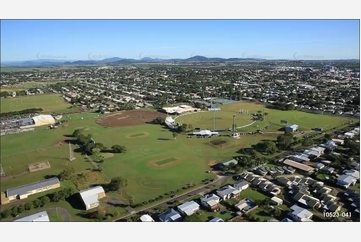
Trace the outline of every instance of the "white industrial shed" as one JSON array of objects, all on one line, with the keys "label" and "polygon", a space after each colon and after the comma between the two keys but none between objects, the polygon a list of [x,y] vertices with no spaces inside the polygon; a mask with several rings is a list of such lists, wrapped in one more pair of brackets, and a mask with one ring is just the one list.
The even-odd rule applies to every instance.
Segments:
[{"label": "white industrial shed", "polygon": [[41,212],[24,217],[16,220],[13,221],[15,222],[50,222],[49,216],[48,215],[46,211],[43,211]]},{"label": "white industrial shed", "polygon": [[99,206],[99,199],[105,197],[105,192],[103,188],[104,187],[98,186],[83,190],[79,192],[79,193],[83,201],[86,210],[90,210],[91,209]]},{"label": "white industrial shed", "polygon": [[33,119],[35,123],[35,126],[37,126],[50,125],[55,124],[56,121],[55,120],[52,115],[37,115],[39,116],[35,116],[31,119]]}]

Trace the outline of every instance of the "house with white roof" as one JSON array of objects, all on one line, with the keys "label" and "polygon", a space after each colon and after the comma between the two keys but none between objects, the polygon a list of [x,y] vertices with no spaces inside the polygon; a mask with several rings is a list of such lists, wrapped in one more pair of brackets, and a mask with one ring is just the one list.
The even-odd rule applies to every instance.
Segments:
[{"label": "house with white roof", "polygon": [[344,175],[342,175],[337,178],[337,182],[336,183],[337,185],[347,189],[348,187],[353,186],[356,184],[357,180],[356,178],[350,175],[342,174]]},{"label": "house with white roof", "polygon": [[296,205],[294,205],[291,207],[291,211],[288,213],[288,217],[294,221],[295,222],[312,222],[313,213],[308,210],[303,208]]},{"label": "house with white roof", "polygon": [[226,200],[234,197],[238,197],[240,193],[240,191],[229,185],[227,185],[223,187],[216,191],[217,194],[221,199]]},{"label": "house with white roof", "polygon": [[360,179],[360,175],[359,171],[351,169],[352,170],[346,170],[345,169],[344,174],[354,177],[356,180]]},{"label": "house with white roof", "polygon": [[214,211],[216,211],[220,209],[219,203],[220,201],[220,197],[212,193],[213,194],[207,194],[200,198],[200,202],[202,206],[203,206],[209,210]]},{"label": "house with white roof", "polygon": [[147,214],[145,214],[141,216],[140,219],[141,222],[155,222],[153,218],[149,215]]},{"label": "house with white roof", "polygon": [[92,187],[88,189],[80,191],[79,193],[85,206],[85,209],[88,210],[95,208],[99,206],[99,199],[105,197],[105,192],[102,186],[95,186],[97,187]]},{"label": "house with white roof", "polygon": [[200,210],[200,205],[194,201],[189,201],[187,202],[182,204],[178,206],[177,207],[178,211],[182,214],[186,216],[189,216],[195,213]]}]

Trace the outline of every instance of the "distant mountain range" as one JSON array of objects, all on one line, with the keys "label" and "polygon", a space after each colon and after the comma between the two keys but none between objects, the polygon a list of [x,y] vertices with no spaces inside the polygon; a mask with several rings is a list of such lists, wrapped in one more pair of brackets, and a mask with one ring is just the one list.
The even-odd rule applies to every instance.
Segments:
[{"label": "distant mountain range", "polygon": [[[44,59],[39,60],[19,61],[15,61],[1,62],[1,67],[47,67],[68,66],[72,66],[77,65],[81,66],[86,65],[109,65],[126,64],[149,63],[158,63],[175,62],[182,63],[203,62],[216,63],[239,62],[264,61],[299,61],[297,60],[287,60],[285,59],[273,60],[257,58],[210,58],[199,55],[184,59],[162,59],[156,58],[146,57],[139,59],[133,59],[116,57],[108,58],[100,60],[66,60]],[[358,60],[346,60],[349,61],[360,61]],[[345,59],[341,61],[346,61]]]}]

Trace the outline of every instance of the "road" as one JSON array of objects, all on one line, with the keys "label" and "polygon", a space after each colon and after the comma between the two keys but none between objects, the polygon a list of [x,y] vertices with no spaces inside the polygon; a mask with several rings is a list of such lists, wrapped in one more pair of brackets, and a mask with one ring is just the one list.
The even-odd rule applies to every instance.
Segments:
[{"label": "road", "polygon": [[[181,202],[187,200],[191,197],[201,194],[205,194],[211,191],[225,183],[230,177],[231,176],[220,176],[216,174],[218,178],[214,181],[208,184],[195,188],[195,189],[174,197],[148,207],[137,210],[135,210],[135,213],[143,212],[147,211],[149,213],[156,213],[156,210],[160,208],[167,208],[171,205],[170,204],[175,202],[176,201]],[[123,220],[133,215],[134,213],[133,214],[129,214],[116,219],[115,222]]]}]

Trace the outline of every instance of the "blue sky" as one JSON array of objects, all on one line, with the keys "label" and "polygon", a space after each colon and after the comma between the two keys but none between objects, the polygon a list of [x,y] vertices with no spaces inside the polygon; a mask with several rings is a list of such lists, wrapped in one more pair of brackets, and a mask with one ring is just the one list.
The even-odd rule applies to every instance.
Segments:
[{"label": "blue sky", "polygon": [[295,59],[359,59],[359,43],[360,29],[358,20],[1,20],[1,61],[12,61],[46,59],[85,60],[92,59],[97,60],[112,57],[116,57],[140,59],[144,57],[163,58],[187,58],[197,55],[202,55],[208,57],[222,57],[227,58],[234,57],[278,59],[278,58]]}]

